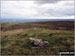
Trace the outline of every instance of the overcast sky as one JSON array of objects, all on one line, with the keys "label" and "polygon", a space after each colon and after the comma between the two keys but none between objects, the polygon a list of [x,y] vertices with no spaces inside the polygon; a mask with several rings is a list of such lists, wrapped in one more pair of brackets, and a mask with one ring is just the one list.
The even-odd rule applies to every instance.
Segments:
[{"label": "overcast sky", "polygon": [[37,1],[31,0],[33,1],[1,1],[1,18],[10,18],[8,19],[13,18],[24,18],[28,19],[26,18],[39,19],[69,19],[74,18],[74,1],[73,0],[69,1],[65,1],[53,0],[45,0],[41,1],[43,0],[37,0],[39,1],[35,0]]}]

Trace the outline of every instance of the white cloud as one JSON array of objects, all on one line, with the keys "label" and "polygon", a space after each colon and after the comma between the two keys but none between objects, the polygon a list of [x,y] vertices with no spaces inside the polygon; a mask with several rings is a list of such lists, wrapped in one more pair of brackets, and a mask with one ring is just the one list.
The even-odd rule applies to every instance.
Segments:
[{"label": "white cloud", "polygon": [[11,18],[12,17],[18,18],[16,17],[28,17],[36,14],[38,12],[34,9],[36,8],[32,8],[35,7],[35,6],[32,1],[24,1],[26,2],[22,1],[2,1],[1,4],[1,13],[2,17],[8,15],[6,16]]},{"label": "white cloud", "polygon": [[1,18],[49,18],[47,19],[56,18],[74,18],[74,1],[61,1],[57,3],[48,3],[40,5],[35,3],[34,1],[1,1]]}]

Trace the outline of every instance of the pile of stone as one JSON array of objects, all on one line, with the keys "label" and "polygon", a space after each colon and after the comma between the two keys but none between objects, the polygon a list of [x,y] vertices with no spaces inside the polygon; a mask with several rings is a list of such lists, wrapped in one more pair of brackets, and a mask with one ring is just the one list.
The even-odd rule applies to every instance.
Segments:
[{"label": "pile of stone", "polygon": [[41,47],[47,47],[48,45],[48,41],[42,41],[42,39],[37,39],[30,37],[29,40],[30,40],[32,45],[34,46]]}]

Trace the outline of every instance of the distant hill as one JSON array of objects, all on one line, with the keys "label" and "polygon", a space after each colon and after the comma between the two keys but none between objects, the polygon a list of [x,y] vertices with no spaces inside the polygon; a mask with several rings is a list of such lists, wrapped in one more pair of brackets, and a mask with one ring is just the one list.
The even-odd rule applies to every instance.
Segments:
[{"label": "distant hill", "polygon": [[36,22],[49,21],[74,21],[74,19],[0,19],[0,23],[23,23],[32,22]]}]

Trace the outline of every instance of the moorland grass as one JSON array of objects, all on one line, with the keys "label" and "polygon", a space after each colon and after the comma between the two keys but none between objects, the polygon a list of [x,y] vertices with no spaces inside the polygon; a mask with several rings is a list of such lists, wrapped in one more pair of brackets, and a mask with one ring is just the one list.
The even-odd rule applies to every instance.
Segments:
[{"label": "moorland grass", "polygon": [[[11,54],[16,55],[48,55],[59,54],[60,51],[74,51],[74,46],[73,48],[74,44],[74,32],[73,31],[61,30],[53,30],[41,28],[26,28],[28,29],[23,29],[19,30],[18,28],[18,30],[14,30],[3,32],[2,31],[1,44],[1,54],[4,55],[13,55]],[[27,39],[31,37],[41,39],[44,41],[48,41],[49,43],[47,47],[45,48],[40,48],[40,47],[32,49],[32,47],[33,47],[31,43],[31,42]]]}]

